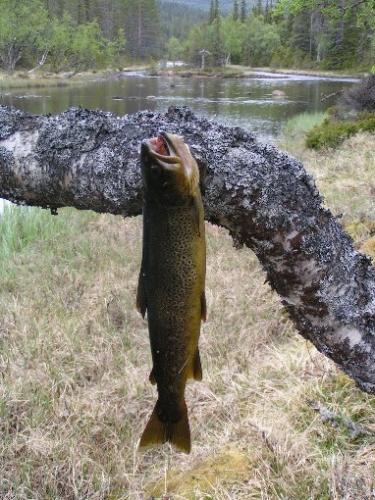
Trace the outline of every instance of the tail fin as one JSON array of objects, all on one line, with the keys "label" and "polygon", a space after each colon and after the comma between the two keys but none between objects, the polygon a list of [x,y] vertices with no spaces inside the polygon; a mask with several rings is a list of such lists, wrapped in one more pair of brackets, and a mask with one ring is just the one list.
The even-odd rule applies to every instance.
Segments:
[{"label": "tail fin", "polygon": [[141,438],[139,448],[145,448],[154,447],[169,442],[177,449],[186,453],[190,453],[191,449],[190,427],[189,426],[186,404],[184,400],[179,408],[181,416],[180,420],[174,423],[166,422],[162,422],[159,418],[156,411],[157,405],[156,405],[143,433]]}]

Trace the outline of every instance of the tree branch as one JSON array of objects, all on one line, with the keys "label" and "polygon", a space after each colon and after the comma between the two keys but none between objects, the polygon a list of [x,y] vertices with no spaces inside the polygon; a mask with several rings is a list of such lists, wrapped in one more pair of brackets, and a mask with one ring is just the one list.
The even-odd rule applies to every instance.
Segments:
[{"label": "tree branch", "polygon": [[190,110],[172,108],[165,114],[146,112],[120,117],[104,112],[73,109],[54,117],[32,116],[10,108],[0,107],[0,196],[18,203],[54,208],[66,206],[132,216],[141,214],[142,194],[139,160],[139,145],[142,139],[151,137],[161,130],[182,134],[196,156],[205,175],[205,198],[206,220],[227,227],[237,244],[244,244],[255,252],[267,274],[270,285],[276,290],[300,333],[340,366],[365,391],[375,394],[375,271],[369,259],[354,250],[352,242],[329,211],[322,206],[322,201],[313,181],[298,161],[270,146],[257,143],[252,135],[241,129],[225,127],[194,116]]}]

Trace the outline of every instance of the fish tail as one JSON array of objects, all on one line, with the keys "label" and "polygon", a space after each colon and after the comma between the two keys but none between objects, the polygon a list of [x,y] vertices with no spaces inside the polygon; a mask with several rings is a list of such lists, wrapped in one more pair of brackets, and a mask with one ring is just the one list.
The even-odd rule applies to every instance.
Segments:
[{"label": "fish tail", "polygon": [[158,405],[157,403],[150,418],[142,435],[139,447],[142,448],[149,448],[158,446],[167,442],[171,443],[175,448],[186,453],[190,453],[191,449],[191,443],[190,430],[188,418],[186,402],[184,400],[179,407],[180,419],[176,422],[165,422],[161,421],[156,410]]}]

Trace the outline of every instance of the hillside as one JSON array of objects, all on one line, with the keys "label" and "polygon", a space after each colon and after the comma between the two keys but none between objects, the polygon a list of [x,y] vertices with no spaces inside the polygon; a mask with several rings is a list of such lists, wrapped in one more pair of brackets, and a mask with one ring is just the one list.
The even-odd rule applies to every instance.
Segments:
[{"label": "hillside", "polygon": [[[210,4],[210,0],[174,0],[175,5],[176,4],[180,4],[199,9],[208,11]],[[231,9],[233,4],[233,0],[221,0],[220,2],[220,6],[223,12]]]},{"label": "hillside", "polygon": [[181,39],[185,39],[192,28],[194,26],[201,23],[205,17],[208,19],[208,11],[203,13],[201,8],[185,5],[181,2],[177,2],[169,0],[162,0],[159,2],[161,5],[161,29],[164,39],[166,40],[173,36]]}]

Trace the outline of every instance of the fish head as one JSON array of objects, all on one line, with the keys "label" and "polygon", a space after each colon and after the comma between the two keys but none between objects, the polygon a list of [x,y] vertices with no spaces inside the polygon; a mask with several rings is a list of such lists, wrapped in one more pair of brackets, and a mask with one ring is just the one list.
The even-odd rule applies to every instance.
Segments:
[{"label": "fish head", "polygon": [[142,142],[141,157],[142,169],[145,189],[148,195],[165,204],[178,205],[188,201],[193,196],[199,186],[199,171],[197,163],[184,139],[180,136],[163,132],[159,136]]}]

